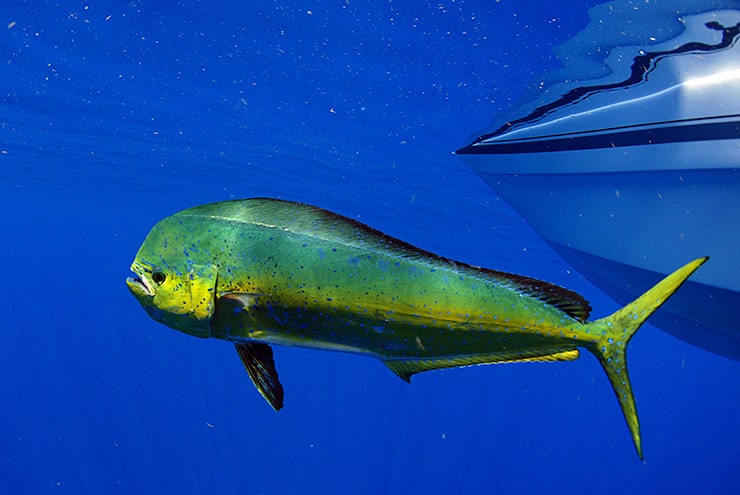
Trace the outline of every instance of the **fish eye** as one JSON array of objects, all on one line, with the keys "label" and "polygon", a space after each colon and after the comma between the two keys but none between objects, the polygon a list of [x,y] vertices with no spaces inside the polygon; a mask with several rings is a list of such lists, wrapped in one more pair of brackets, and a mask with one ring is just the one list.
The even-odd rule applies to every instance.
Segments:
[{"label": "fish eye", "polygon": [[162,272],[160,271],[156,271],[152,273],[152,279],[157,285],[161,285],[165,282],[166,278],[166,275]]}]

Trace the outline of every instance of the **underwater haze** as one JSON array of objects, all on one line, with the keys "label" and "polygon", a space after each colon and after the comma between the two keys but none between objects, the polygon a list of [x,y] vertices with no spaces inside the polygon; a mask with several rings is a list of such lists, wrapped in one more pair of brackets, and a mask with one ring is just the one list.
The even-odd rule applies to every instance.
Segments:
[{"label": "underwater haze", "polygon": [[547,280],[585,295],[598,319],[619,307],[554,253],[479,177],[451,153],[533,89],[527,86],[537,74],[560,68],[552,49],[585,28],[593,1],[459,1],[421,2],[340,0],[300,2],[150,1],[4,1],[0,16],[0,200],[4,209],[0,310],[4,318],[0,365],[0,494],[256,494],[695,493],[736,493],[740,482],[740,363],[691,346],[647,324],[630,343],[630,372],[641,422],[645,463],[636,455],[616,398],[597,360],[587,352],[575,362],[478,366],[419,374],[407,385],[375,359],[340,353],[275,346],[275,359],[285,391],[285,408],[275,413],[255,390],[230,343],[196,339],[156,323],[142,309],[124,284],[132,261],[150,228],[160,219],[193,205],[238,198],[271,197],[310,203],[360,221],[424,249],[471,264]]}]

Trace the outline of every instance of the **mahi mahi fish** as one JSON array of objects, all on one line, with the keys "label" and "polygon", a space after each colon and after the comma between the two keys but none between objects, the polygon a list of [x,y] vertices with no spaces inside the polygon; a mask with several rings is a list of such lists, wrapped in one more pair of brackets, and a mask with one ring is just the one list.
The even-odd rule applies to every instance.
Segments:
[{"label": "mahi mahi fish", "polygon": [[591,351],[602,365],[615,392],[638,453],[642,457],[639,423],[625,360],[627,344],[641,325],[707,258],[698,258],[675,271],[633,302],[605,318],[589,321],[590,305],[581,295],[547,282],[452,261],[395,239],[359,222],[313,206],[281,200],[257,198],[222,202],[193,207],[161,220],[150,231],[130,268],[136,276],[126,279],[129,289],[153,319],[192,336],[232,341],[256,389],[276,411],[282,407],[284,394],[275,366],[271,344],[357,353],[377,358],[407,383],[414,373],[445,368],[497,363],[570,361],[579,358],[579,347]]}]

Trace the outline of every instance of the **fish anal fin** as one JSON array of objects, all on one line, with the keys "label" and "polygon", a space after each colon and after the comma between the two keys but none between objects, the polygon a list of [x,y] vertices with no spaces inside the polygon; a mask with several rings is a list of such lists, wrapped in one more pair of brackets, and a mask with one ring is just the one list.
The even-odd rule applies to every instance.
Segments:
[{"label": "fish anal fin", "polygon": [[270,345],[262,343],[250,343],[235,344],[235,347],[244,366],[256,388],[263,397],[276,411],[281,409],[283,405],[284,391],[282,386],[279,380],[273,357],[273,351]]},{"label": "fish anal fin", "polygon": [[385,360],[384,364],[403,380],[409,382],[412,375],[421,372],[447,368],[491,364],[531,362],[555,362],[576,360],[579,356],[578,348],[570,349],[551,349],[520,352],[497,353],[468,356],[440,357],[421,359],[403,359]]}]

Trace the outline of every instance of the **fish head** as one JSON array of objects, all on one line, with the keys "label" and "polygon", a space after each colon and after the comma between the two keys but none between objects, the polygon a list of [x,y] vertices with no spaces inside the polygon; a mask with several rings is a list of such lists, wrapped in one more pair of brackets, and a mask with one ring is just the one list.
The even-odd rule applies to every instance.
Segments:
[{"label": "fish head", "polygon": [[167,225],[160,222],[147,236],[131,266],[134,275],[126,280],[129,290],[153,319],[170,327],[190,335],[207,338],[211,336],[210,323],[214,313],[217,279],[217,267],[204,257],[193,256],[181,246],[177,246]]}]

